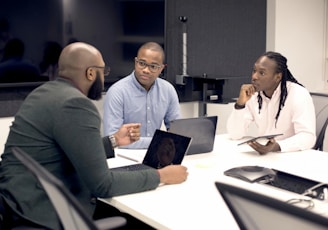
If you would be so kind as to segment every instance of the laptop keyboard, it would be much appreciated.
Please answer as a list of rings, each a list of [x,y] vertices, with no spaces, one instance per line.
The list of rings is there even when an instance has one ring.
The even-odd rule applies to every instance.
[[[307,179],[279,171],[277,171],[274,180],[270,181],[266,183],[265,184],[278,188],[292,192],[305,195],[308,195],[314,198],[321,199],[323,199],[319,196],[321,196],[323,188],[328,186],[317,186],[319,187],[312,190],[316,191],[315,195],[311,195],[307,193],[307,190],[320,184],[320,182],[315,181]]]
[[[120,166],[122,167],[111,168],[111,170],[116,171],[135,171],[140,170],[151,169],[151,167],[144,164],[132,164],[134,165]]]

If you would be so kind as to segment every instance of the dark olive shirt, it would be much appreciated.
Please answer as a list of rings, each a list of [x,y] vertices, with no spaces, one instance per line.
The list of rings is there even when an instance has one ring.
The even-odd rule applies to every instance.
[[[137,172],[113,172],[108,168],[104,146],[100,131],[101,118],[93,102],[84,95],[69,81],[59,77],[57,80],[46,83],[35,90],[27,97],[17,114],[11,127],[0,166],[0,192],[10,206],[26,218],[54,229],[58,229],[57,221],[54,210],[43,189],[32,175],[15,158],[11,152],[11,147],[16,146],[20,147],[63,182],[80,202],[91,217],[94,210],[94,198],[99,197],[103,198],[155,189],[159,183],[159,175],[156,170],[149,170]]]

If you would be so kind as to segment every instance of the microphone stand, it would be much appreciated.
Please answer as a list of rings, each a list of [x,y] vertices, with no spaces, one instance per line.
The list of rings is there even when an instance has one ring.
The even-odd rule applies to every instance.
[[[176,84],[181,85],[185,85],[184,77],[188,76],[187,71],[187,27],[186,23],[188,19],[186,16],[180,16],[179,19],[183,24],[182,33],[182,74],[180,75],[176,75]]]

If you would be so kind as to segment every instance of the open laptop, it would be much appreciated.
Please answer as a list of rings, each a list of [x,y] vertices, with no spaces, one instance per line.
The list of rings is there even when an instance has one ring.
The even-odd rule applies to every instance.
[[[170,132],[191,137],[192,141],[190,147],[187,152],[187,155],[194,154],[211,152],[213,149],[216,132],[217,123],[218,117],[216,116],[206,116],[202,117],[190,118],[180,119],[174,120],[170,122],[170,126],[169,131]]]
[[[215,184],[218,190],[229,208],[241,230],[247,229],[258,230],[274,230],[278,229],[281,230],[288,229],[307,230],[328,229],[328,218],[310,211],[306,209],[265,195],[242,188],[217,181]]]
[[[144,169],[153,168],[158,169],[172,164],[176,165],[181,163],[190,145],[192,138],[185,136],[172,133],[157,129],[155,132],[150,144],[148,148],[142,163],[134,164],[110,169],[115,170],[124,170],[128,171]]]

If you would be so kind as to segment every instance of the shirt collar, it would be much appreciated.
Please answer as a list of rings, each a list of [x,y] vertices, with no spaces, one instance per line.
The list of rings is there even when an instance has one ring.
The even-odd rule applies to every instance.
[[[65,82],[71,85],[76,88],[83,94],[82,90],[70,79],[65,77],[59,77],[55,80],[62,82]]]
[[[272,96],[272,98],[275,97],[280,96],[281,92],[281,81],[276,88]]]
[[[272,97],[270,98],[266,96],[265,95],[263,91],[261,91],[261,95],[263,100],[269,101],[273,101],[272,100],[280,97],[281,91],[281,83],[279,83],[272,95]]]

